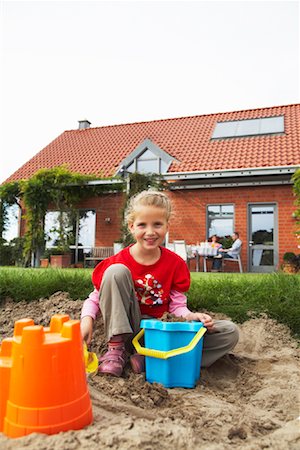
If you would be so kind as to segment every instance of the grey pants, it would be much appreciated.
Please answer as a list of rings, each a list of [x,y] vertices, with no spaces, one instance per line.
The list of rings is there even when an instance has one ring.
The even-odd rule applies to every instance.
[[[130,271],[124,264],[114,264],[107,268],[103,277],[100,289],[100,307],[103,317],[105,334],[107,341],[113,336],[122,334],[135,335],[139,332],[141,316],[139,305],[135,295],[134,287]],[[226,354],[234,348],[238,341],[239,335],[237,326],[229,320],[217,320],[215,323],[215,331],[211,333],[206,332],[204,336],[202,362],[202,367],[208,367],[221,357]]]

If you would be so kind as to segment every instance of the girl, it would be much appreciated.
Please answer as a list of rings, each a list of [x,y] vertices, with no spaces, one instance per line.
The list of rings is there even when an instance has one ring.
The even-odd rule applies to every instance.
[[[190,284],[190,274],[186,264],[180,256],[162,246],[169,228],[169,221],[171,214],[171,204],[169,198],[161,192],[149,190],[136,195],[131,200],[126,215],[127,224],[136,242],[115,255],[99,263],[94,270],[92,280],[95,288],[83,305],[81,317],[81,330],[83,339],[89,344],[92,338],[93,323],[100,308],[103,317],[105,334],[108,344],[108,349],[104,356],[100,358],[99,373],[121,376],[127,361],[127,354],[125,348],[125,342],[139,332],[141,318],[159,318],[167,311],[177,316],[182,316],[189,321],[201,321],[207,329],[204,339],[202,362],[202,367],[207,367],[229,351],[235,346],[238,340],[238,329],[231,321],[213,321],[209,315],[190,311],[187,307],[187,301],[184,292],[188,291]],[[136,373],[143,371],[144,356],[133,354],[130,358],[131,366]]]

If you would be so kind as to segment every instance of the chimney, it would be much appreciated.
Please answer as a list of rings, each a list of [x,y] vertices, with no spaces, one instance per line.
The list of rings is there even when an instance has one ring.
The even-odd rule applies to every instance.
[[[91,122],[90,122],[86,119],[82,120],[80,120],[78,121],[79,125],[78,129],[80,130],[89,128],[91,124]]]

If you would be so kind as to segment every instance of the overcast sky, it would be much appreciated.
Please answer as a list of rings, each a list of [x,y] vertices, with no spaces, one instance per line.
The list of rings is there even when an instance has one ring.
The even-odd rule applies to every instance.
[[[299,1],[256,1],[250,0],[218,1],[26,1],[1,0],[1,100],[1,125],[0,134],[1,154],[0,183],[64,131],[78,128],[78,120],[87,118],[95,126],[195,115],[288,104],[300,102],[299,37]]]

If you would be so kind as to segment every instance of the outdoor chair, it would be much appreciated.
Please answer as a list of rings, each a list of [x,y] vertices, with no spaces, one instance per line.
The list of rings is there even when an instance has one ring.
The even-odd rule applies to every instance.
[[[84,255],[84,267],[86,267],[86,262],[89,261],[96,261],[98,262],[103,260],[113,255],[114,253],[114,248],[112,247],[93,247],[90,252],[90,253],[89,257]]]
[[[187,264],[189,266],[190,259],[187,246],[185,242],[185,240],[174,240],[173,243],[174,249],[173,251],[181,257]]]
[[[114,255],[120,252],[124,247],[122,243],[120,242],[114,242],[113,245],[113,253]]]
[[[243,271],[241,259],[240,254],[236,257],[238,258],[223,258],[223,271],[225,267],[228,263],[238,263],[240,273],[243,273]]]
[[[174,244],[172,243],[168,243],[165,247],[169,250],[173,251],[174,253]]]

